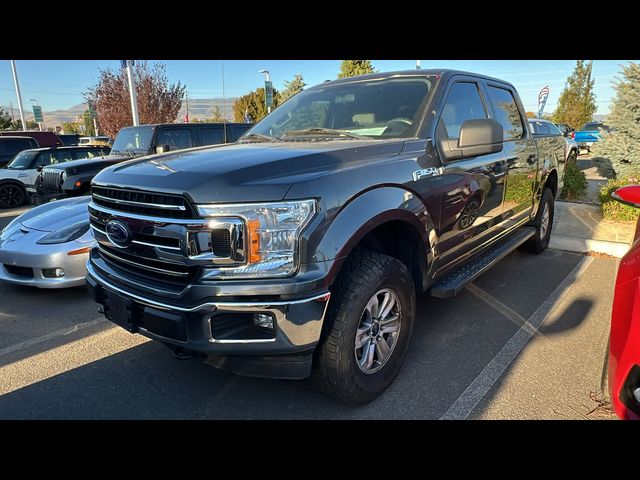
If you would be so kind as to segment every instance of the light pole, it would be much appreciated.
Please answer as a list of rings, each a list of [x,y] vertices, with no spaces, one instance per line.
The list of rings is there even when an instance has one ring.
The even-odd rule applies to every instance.
[[[29,101],[34,103],[35,106],[38,106],[38,102],[37,99],[34,99],[30,98]],[[42,126],[41,122],[38,122],[39,131],[42,131]]]
[[[133,76],[133,69],[134,61],[130,60],[123,61],[123,67],[126,68],[128,78],[128,82],[130,94],[131,105],[133,125],[138,127],[139,123],[139,118],[137,104],[137,97],[136,93],[135,80]]]
[[[271,106],[267,101],[268,92],[267,91],[268,84],[270,85],[271,80],[270,77],[270,73],[268,70],[262,69],[264,70],[259,70],[258,73],[261,73],[265,75],[265,103],[267,103],[267,112],[271,114]]]
[[[26,125],[24,116],[22,100],[18,81],[16,68],[15,61],[11,60],[10,62],[11,64],[14,83],[17,97],[20,116],[23,131],[26,131]]]

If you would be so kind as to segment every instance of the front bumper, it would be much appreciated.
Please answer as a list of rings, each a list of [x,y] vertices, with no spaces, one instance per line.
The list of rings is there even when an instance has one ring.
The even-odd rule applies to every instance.
[[[210,356],[261,356],[310,354],[304,370],[310,369],[310,355],[319,340],[330,296],[329,292],[295,299],[258,301],[244,301],[235,297],[233,301],[223,301],[221,297],[211,297],[205,301],[192,306],[186,306],[154,299],[144,294],[133,293],[129,288],[118,285],[106,278],[89,262],[87,266],[87,285],[95,301],[103,306],[106,317],[133,333],[138,333],[180,349]],[[271,315],[275,324],[272,332],[252,326],[253,315],[259,313]],[[116,302],[126,302],[129,317],[126,324],[119,318],[114,306],[114,296],[120,298]],[[243,372],[252,375],[285,378],[292,378],[288,375]],[[218,366],[230,365],[228,361],[220,361]],[[308,371],[303,375],[293,375],[301,378],[308,375]]]
[[[1,242],[0,247],[0,280],[15,284],[54,289],[59,288],[66,288],[85,285],[86,265],[89,254],[67,255],[69,251],[88,246],[79,242],[71,242],[60,244],[45,245],[35,244],[35,241],[43,235],[39,232],[29,232],[20,240],[13,242]],[[59,278],[48,278],[43,275],[43,269],[63,268],[66,276]],[[20,267],[32,270],[32,275],[17,274],[9,272],[5,265],[12,267]]]

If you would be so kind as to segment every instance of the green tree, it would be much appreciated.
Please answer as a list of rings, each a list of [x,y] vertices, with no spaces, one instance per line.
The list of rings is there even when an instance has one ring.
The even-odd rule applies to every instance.
[[[64,133],[67,134],[76,134],[80,133],[80,124],[77,122],[62,122],[61,128]]]
[[[591,121],[594,114],[597,108],[593,91],[595,81],[592,77],[592,70],[593,62],[587,62],[579,59],[573,72],[567,79],[567,84],[560,96],[557,107],[552,117],[554,122],[559,123],[565,123],[574,129],[578,129],[587,122]]]
[[[280,103],[282,103],[288,99],[301,92],[307,84],[304,81],[302,73],[295,75],[291,81],[284,81],[284,88],[280,94]]]
[[[38,123],[32,120],[26,120],[26,130],[37,130],[38,128]],[[22,123],[20,119],[16,119],[14,122],[14,127],[10,130],[23,130],[22,125]]]
[[[526,112],[526,117],[529,118],[536,118],[537,116],[538,115],[533,112],[529,111]]]
[[[244,122],[245,112],[248,112],[252,122],[257,122],[267,115],[267,109],[265,103],[265,89],[261,87],[235,100],[233,107],[234,118],[236,122]],[[272,108],[276,108],[280,103],[280,94],[274,87],[273,92],[273,104]]]
[[[340,67],[340,71],[338,74],[338,78],[343,78],[374,73],[375,72],[372,64],[370,60],[342,60]]]
[[[617,81],[614,87],[616,94],[612,102],[610,113],[606,123],[614,130],[610,133],[601,132],[602,139],[594,144],[591,150],[594,160],[608,168],[610,166],[617,177],[640,173],[640,65],[632,62],[622,67],[622,79]]]
[[[6,112],[1,106],[0,109],[0,130],[11,130],[13,129],[14,123],[11,117],[8,112]]]
[[[217,105],[213,108],[212,112],[212,116],[210,120],[207,120],[207,122],[224,122],[228,121],[224,118],[224,116],[221,112],[219,107]]]
[[[96,135],[94,125],[93,118],[91,115],[89,109],[85,110],[83,114],[84,134],[86,136],[94,136]]]

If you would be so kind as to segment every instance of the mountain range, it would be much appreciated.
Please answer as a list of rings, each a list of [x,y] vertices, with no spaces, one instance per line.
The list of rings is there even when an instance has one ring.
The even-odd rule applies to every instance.
[[[232,105],[237,98],[233,97],[224,99],[218,98],[189,99],[188,104],[190,120],[211,118],[216,105],[227,120],[233,120],[233,112]],[[71,122],[81,118],[82,114],[87,108],[87,104],[79,104],[66,109],[52,110],[48,110],[43,106],[44,127],[51,127],[60,125],[64,122]],[[187,110],[187,102],[183,101],[177,120],[179,123],[183,120]],[[26,120],[33,120],[33,112],[25,107],[25,112]],[[19,118],[19,114],[18,110],[14,105],[13,112],[15,118]],[[10,112],[9,106],[1,106],[5,111]]]

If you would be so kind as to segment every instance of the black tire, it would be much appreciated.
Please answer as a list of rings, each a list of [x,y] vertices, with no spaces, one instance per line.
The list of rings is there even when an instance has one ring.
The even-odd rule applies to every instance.
[[[14,183],[5,183],[0,185],[0,208],[16,208],[25,204],[27,196],[24,188]]]
[[[532,253],[538,254],[543,252],[548,247],[552,231],[554,216],[554,197],[551,189],[547,187],[544,190],[540,203],[537,214],[531,225],[536,228],[536,232],[524,245],[526,249]],[[544,236],[542,233],[542,221],[546,205],[549,210],[549,216],[547,228]]]
[[[323,331],[323,339],[316,350],[316,357],[311,378],[313,384],[324,393],[348,404],[355,405],[367,403],[379,396],[392,382],[399,371],[406,355],[412,334],[415,315],[415,291],[411,274],[405,265],[395,258],[365,250],[353,252],[344,267],[334,286],[330,309]],[[368,302],[383,289],[387,289],[395,293],[400,309],[400,328],[392,344],[390,356],[374,373],[364,373],[358,365],[356,358],[356,332],[362,320]]]

